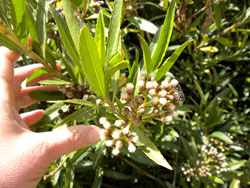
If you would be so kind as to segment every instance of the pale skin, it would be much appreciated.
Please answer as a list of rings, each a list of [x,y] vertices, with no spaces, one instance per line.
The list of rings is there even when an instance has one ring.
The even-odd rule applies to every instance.
[[[38,64],[29,65],[24,67],[14,69],[14,65],[20,56],[21,54],[11,51],[2,47],[0,49],[0,173],[0,188],[14,188],[19,187],[32,188],[36,187],[38,183],[51,163],[64,154],[71,152],[84,147],[89,146],[95,143],[99,140],[99,128],[92,125],[79,125],[49,132],[37,133],[30,131],[29,127],[42,118],[44,113],[41,109],[23,114],[18,113],[19,109],[37,102],[29,96],[29,91],[40,90],[58,90],[56,86],[31,86],[42,80],[47,79],[53,76],[41,77],[29,83],[27,87],[23,88],[22,89],[21,84],[34,70],[42,67],[42,65]]]

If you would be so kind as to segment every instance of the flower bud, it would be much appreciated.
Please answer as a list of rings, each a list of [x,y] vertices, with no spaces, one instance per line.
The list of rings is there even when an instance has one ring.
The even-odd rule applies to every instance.
[[[144,102],[144,100],[143,96],[139,95],[138,94],[135,98],[136,103],[140,105]]]
[[[167,93],[167,91],[165,90],[161,90],[158,95],[160,96],[158,97],[166,97]]]
[[[121,131],[123,135],[127,136],[128,135],[130,131],[129,130],[129,126],[126,127],[121,130]]]
[[[160,114],[160,110],[159,109],[155,107],[152,112],[154,115],[159,115]]]
[[[126,125],[126,122],[123,120],[116,120],[114,124],[116,127],[122,127]]]
[[[170,122],[174,119],[173,118],[172,116],[164,116],[166,117],[162,117],[161,120],[161,121],[165,123],[166,122]]]
[[[162,110],[167,111],[171,111],[175,110],[175,105],[173,104],[169,104],[171,105],[166,105],[162,107]]]
[[[125,108],[122,108],[121,113],[123,116],[127,116],[129,112],[129,109],[127,107],[123,107]]]
[[[168,79],[166,79],[161,82],[161,87],[165,89],[169,86],[169,82]]]
[[[116,141],[113,139],[111,140],[107,140],[105,144],[107,147],[111,147],[115,145]]]
[[[179,84],[178,80],[174,79],[172,79],[170,83],[170,86],[175,87]]]
[[[109,121],[108,121],[104,123],[103,126],[104,128],[108,130],[112,129],[112,127],[113,127]]]
[[[136,102],[135,101],[131,101],[130,104],[131,109],[135,111],[136,110],[138,106]]]
[[[129,142],[128,145],[128,151],[132,153],[134,153],[136,150],[136,146],[131,142]]]
[[[150,89],[148,93],[152,96],[156,96],[156,90],[154,89]]]
[[[158,106],[159,100],[160,99],[156,96],[155,95],[152,99],[152,104],[154,107]]]
[[[150,81],[149,80],[146,84],[146,89],[148,90],[153,89],[153,83]]]
[[[145,112],[145,108],[143,107],[141,107],[136,111],[140,114],[144,114]]]
[[[112,151],[112,153],[114,156],[118,156],[120,154],[120,150],[118,148],[114,148]]]
[[[99,123],[103,125],[107,122],[107,118],[106,117],[102,117],[99,119]]]
[[[130,119],[134,120],[136,117],[136,112],[129,111],[128,116]]]
[[[167,103],[167,99],[165,98],[161,98],[160,97],[159,102],[161,105],[166,105]]]
[[[121,140],[117,140],[115,144],[116,145],[116,149],[117,147],[120,151],[123,145],[123,141]]]
[[[121,136],[121,132],[118,130],[116,130],[112,132],[112,138],[117,139],[119,139]]]
[[[130,96],[131,95],[134,93],[134,87],[133,83],[129,83],[126,85],[127,91],[127,92]]]
[[[129,137],[129,141],[132,142],[136,143],[138,140],[139,139],[137,135],[135,136],[131,136]]]

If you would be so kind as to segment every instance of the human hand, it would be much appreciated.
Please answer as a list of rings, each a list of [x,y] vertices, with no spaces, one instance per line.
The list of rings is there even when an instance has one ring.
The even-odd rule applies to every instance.
[[[36,102],[36,101],[29,96],[29,91],[40,90],[56,90],[57,86],[40,86],[21,88],[21,84],[34,70],[42,67],[42,65],[36,64],[25,66],[14,70],[13,66],[20,56],[20,54],[1,47],[0,52],[0,123],[0,187],[5,188],[12,188],[16,187],[35,188],[42,176],[51,163],[62,155],[95,143],[99,140],[99,127],[88,125],[79,125],[49,132],[37,133],[30,131],[29,126],[40,120],[43,115],[43,110],[38,110],[19,115],[18,110],[21,108]],[[34,84],[43,79],[48,79],[48,77],[41,77],[28,84]]]

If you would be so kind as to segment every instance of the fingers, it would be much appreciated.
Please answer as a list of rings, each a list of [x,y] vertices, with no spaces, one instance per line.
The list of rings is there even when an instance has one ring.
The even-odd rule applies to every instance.
[[[10,50],[4,47],[0,47],[0,78],[1,78],[10,83],[12,82],[13,76],[13,66],[16,62],[20,56],[21,54]]]
[[[30,126],[34,124],[40,120],[41,120],[44,114],[44,111],[42,110],[37,110],[29,112],[28,112],[20,114],[20,115],[22,119],[26,124],[28,126]]]
[[[21,90],[20,93],[21,94],[17,97],[16,98],[16,104],[15,102],[16,109],[19,109],[30,105],[36,102],[36,100],[32,98],[29,94],[31,91],[42,90],[53,91],[57,91],[58,89],[58,87],[56,86],[36,86],[34,87],[26,88]]]
[[[52,162],[64,154],[74,151],[81,148],[89,146],[97,142],[100,138],[99,134],[100,128],[90,125],[77,125],[79,126],[74,126],[57,130],[50,132],[42,133],[45,134],[42,138],[44,139],[45,144],[47,152],[46,159],[44,159],[50,162],[51,163]]]

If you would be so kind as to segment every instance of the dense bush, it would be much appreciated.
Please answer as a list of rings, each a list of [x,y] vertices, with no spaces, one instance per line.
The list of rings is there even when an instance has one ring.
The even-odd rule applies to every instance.
[[[41,75],[55,73],[57,77],[48,81],[40,81],[42,85],[55,84],[60,86],[60,91],[54,92],[37,91],[30,94],[40,102],[22,110],[25,111],[41,108],[45,109],[45,117],[32,127],[33,131],[41,132],[81,123],[92,124],[106,128],[102,133],[102,141],[91,147],[82,149],[63,156],[52,164],[38,187],[208,187],[250,187],[250,126],[249,119],[250,65],[250,41],[248,37],[250,30],[250,1],[222,0],[212,1],[172,0],[154,1],[138,0],[116,0],[112,1],[76,0],[49,1],[45,0],[0,0],[0,45],[25,54],[17,66],[39,62],[46,67],[33,73],[27,82]],[[61,72],[57,71],[55,64],[60,64]],[[29,38],[34,41],[31,47]]]

